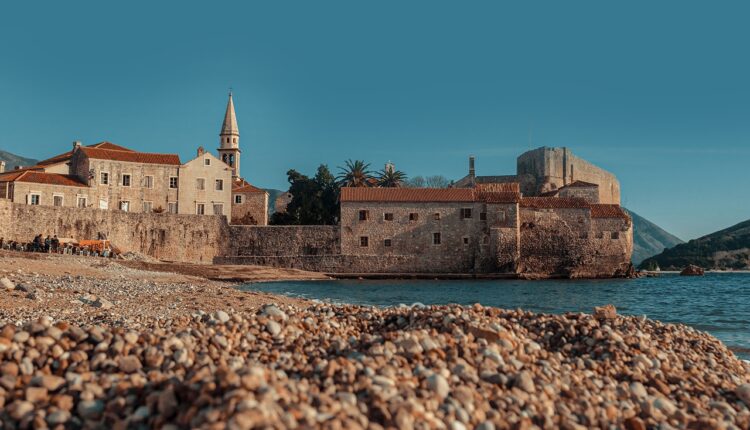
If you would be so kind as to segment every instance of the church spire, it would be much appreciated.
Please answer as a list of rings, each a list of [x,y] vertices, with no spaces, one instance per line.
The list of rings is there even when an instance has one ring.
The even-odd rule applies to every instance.
[[[231,90],[230,89],[225,115],[220,134],[220,144],[218,151],[223,162],[232,168],[234,178],[240,177],[240,164],[239,131],[234,106]]]
[[[239,132],[231,91],[230,91],[224,119],[220,135],[223,137],[239,136]]]

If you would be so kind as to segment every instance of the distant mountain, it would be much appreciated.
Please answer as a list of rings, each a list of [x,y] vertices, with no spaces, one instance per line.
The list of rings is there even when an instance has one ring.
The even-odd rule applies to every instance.
[[[695,239],[683,244],[678,245],[642,262],[641,267],[649,269],[657,266],[664,270],[676,270],[681,269],[690,264],[694,264],[704,268],[721,270],[726,269],[745,270],[750,269],[750,219],[723,230]]]
[[[21,166],[25,167],[37,164],[37,160],[32,159],[19,156],[6,151],[0,150],[0,161],[6,161],[6,171],[12,170],[17,166]]]
[[[655,224],[633,212],[626,209],[633,219],[633,237],[634,247],[632,257],[633,264],[637,265],[647,258],[657,255],[666,249],[684,243],[682,240],[664,230]]]

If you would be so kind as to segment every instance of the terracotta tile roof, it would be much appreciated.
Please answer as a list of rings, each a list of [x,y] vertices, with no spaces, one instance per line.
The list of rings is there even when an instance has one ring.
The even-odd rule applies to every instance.
[[[588,208],[591,206],[585,199],[579,198],[540,197],[523,197],[520,201],[520,206],[524,208],[543,209],[570,208]]]
[[[630,216],[624,211],[622,207],[616,204],[591,204],[591,218],[615,218],[630,219]]]
[[[520,192],[520,184],[517,182],[507,182],[503,183],[477,183],[474,188],[479,191],[496,192]]]
[[[0,182],[11,182],[17,179],[19,176],[28,171],[27,169],[22,169],[18,170],[15,170],[7,172],[0,174]]]
[[[358,188],[344,187],[341,191],[341,201],[376,202],[442,202],[446,203],[465,202],[512,203],[518,202],[521,198],[521,194],[517,192],[491,192],[479,191],[468,188],[374,188],[362,187]]]
[[[539,197],[554,197],[558,195],[559,191],[559,190],[555,189],[557,190],[553,190],[545,192],[539,194]]]
[[[43,167],[67,161],[71,158],[72,151],[68,151],[68,152],[61,154],[55,156],[45,160],[39,161],[36,165],[31,167]]]
[[[117,150],[131,152],[136,152],[136,151],[107,141],[103,141],[96,144],[91,145],[87,145],[87,147],[90,147],[102,149]]]
[[[475,199],[478,201],[482,201],[488,203],[517,203],[521,200],[522,196],[520,192],[504,191],[506,192],[479,191],[475,191]]]
[[[80,187],[87,187],[87,185],[75,176],[66,175],[33,171],[23,171],[12,179],[7,179],[4,177],[0,178],[0,181],[11,181],[43,184]]]
[[[599,185],[593,183],[577,180],[565,186],[566,187],[599,187]]]
[[[474,202],[474,190],[466,188],[381,188],[359,187],[345,187],[341,189],[340,200],[343,202],[351,201],[366,202]]]
[[[181,165],[179,156],[175,154],[165,154],[138,152],[134,151],[114,150],[89,147],[81,147],[80,149],[88,158],[128,162],[141,163],[171,165]]]
[[[233,181],[232,188],[232,193],[266,193],[266,191],[254,186],[245,180],[240,178],[239,180]]]

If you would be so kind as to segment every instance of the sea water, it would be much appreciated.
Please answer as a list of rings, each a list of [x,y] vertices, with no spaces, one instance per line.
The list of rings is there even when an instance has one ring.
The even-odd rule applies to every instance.
[[[721,340],[741,358],[750,360],[750,273],[710,273],[702,277],[684,277],[673,274],[663,274],[657,277],[615,280],[545,280],[533,281],[511,280],[343,280],[255,283],[242,285],[238,288],[334,302],[381,306],[395,306],[403,304],[452,304],[471,305],[478,302],[483,305],[511,309],[520,308],[542,313],[591,312],[596,305],[613,304],[621,314],[642,316],[666,322],[687,324],[697,329],[709,332]]]

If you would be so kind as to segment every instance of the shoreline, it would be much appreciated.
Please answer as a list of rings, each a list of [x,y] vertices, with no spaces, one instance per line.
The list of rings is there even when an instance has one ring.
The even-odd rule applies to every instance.
[[[5,427],[222,428],[404,428],[498,429],[559,428],[651,428],[665,423],[673,427],[750,428],[750,364],[740,360],[715,337],[684,325],[667,324],[639,317],[618,315],[613,307],[598,308],[594,314],[548,314],[475,306],[374,307],[330,304],[272,294],[236,290],[228,283],[194,275],[201,272],[211,277],[235,275],[233,270],[212,272],[204,267],[150,263],[71,256],[0,253],[0,421]],[[270,280],[275,276],[310,280],[326,278],[301,272],[276,272],[244,266],[243,279]]]

